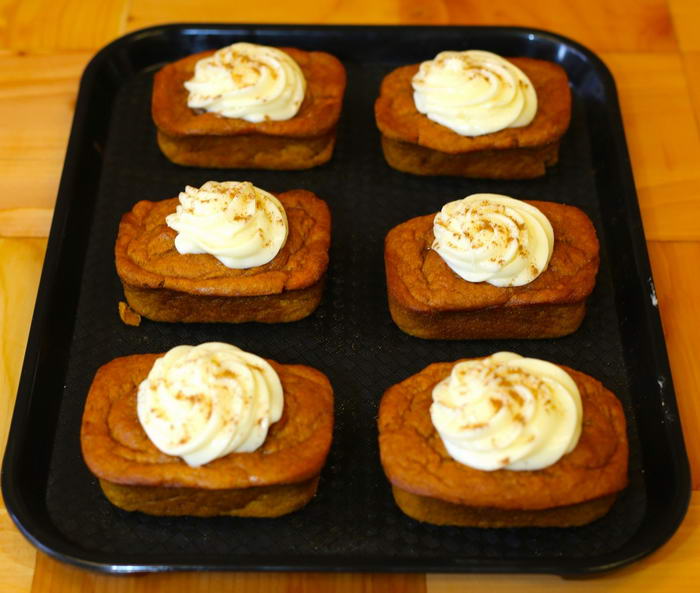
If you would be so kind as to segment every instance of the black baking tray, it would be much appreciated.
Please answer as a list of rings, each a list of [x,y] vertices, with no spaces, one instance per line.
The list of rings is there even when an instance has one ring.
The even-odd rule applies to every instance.
[[[354,27],[180,24],[155,27],[123,36],[100,51],[86,69],[81,85],[3,467],[2,486],[5,503],[17,526],[38,548],[65,562],[109,572],[188,570],[303,570],[544,573],[579,575],[608,570],[637,560],[663,544],[678,527],[687,509],[690,491],[689,472],[614,82],[607,68],[593,53],[571,40],[543,31],[505,27]],[[108,503],[80,457],[79,426],[85,396],[96,368],[115,357],[213,340],[226,341],[281,362],[310,364],[328,374],[336,392],[336,425],[333,445],[314,501],[296,513],[275,520],[160,518],[120,511]],[[622,400],[628,419],[631,450],[629,485],[608,515],[590,525],[571,529],[474,529],[431,526],[408,519],[395,506],[378,460],[376,417],[379,399],[386,388],[434,362],[488,354],[506,349],[568,365],[598,378]],[[306,320],[286,325],[158,324],[145,320],[137,329],[120,323],[116,303],[124,297],[113,267],[113,245],[120,216],[139,199],[163,199],[208,180],[249,180],[270,191],[306,187],[328,201],[333,215],[333,235],[328,280],[322,306]],[[445,202],[476,192],[490,192],[576,204],[592,217],[601,241],[601,269],[583,326],[573,335],[552,341],[425,341],[403,334],[389,318],[383,269],[383,237],[391,227],[413,216],[437,211]],[[559,62],[569,74],[573,96],[573,122],[562,143],[560,163],[539,180],[497,181],[417,177],[393,171],[383,161],[372,106],[382,77],[398,65],[429,59],[443,49],[481,48],[509,56],[528,56]],[[150,91],[153,73],[167,61],[241,40],[329,51],[341,59],[348,70],[348,87],[333,161],[310,171],[227,171],[172,166],[158,151],[150,115]]]

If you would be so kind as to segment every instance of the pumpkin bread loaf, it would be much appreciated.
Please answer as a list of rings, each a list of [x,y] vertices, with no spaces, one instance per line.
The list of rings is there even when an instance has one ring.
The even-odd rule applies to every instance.
[[[545,469],[516,471],[508,469],[485,471],[460,463],[449,454],[431,419],[432,390],[437,384],[450,375],[454,363],[436,363],[388,389],[382,398],[379,413],[379,440],[382,466],[391,484],[396,503],[408,515],[418,520],[436,524],[483,527],[565,527],[585,524],[607,513],[618,494],[627,484],[628,449],[625,420],[620,401],[596,379],[567,367],[559,367],[569,374],[579,389],[582,408],[582,427],[576,448]]]
[[[305,505],[314,496],[321,470],[330,447],[333,423],[333,391],[325,375],[310,367],[299,365],[283,365],[268,361],[280,378],[284,396],[284,410],[280,419],[271,425],[262,446],[253,452],[239,453],[234,452],[197,467],[192,467],[179,458],[161,452],[148,437],[137,416],[137,390],[161,354],[138,354],[115,359],[99,369],[91,386],[84,411],[81,432],[81,445],[86,464],[99,481],[105,495],[115,505],[126,510],[158,515],[274,517],[291,512]]]

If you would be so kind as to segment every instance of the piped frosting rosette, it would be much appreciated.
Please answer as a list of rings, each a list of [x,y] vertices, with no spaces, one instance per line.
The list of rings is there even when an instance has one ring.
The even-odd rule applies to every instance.
[[[255,451],[265,442],[269,426],[281,418],[284,406],[282,385],[277,374],[267,361],[231,345],[222,343],[205,343],[197,346],[186,345],[175,347],[155,362],[146,379],[139,385],[137,399],[137,412],[139,420],[148,437],[159,450],[166,454],[181,457],[189,466],[199,466],[233,452],[243,453]]]
[[[537,110],[537,96],[532,84],[526,75],[512,63],[493,53],[479,50],[441,52],[432,60],[422,63],[412,81],[416,109],[432,120],[462,135],[475,136],[496,132],[508,128],[526,126],[533,120]]]
[[[288,223],[284,207],[275,196],[254,186],[249,182],[228,181],[224,182],[208,181],[200,188],[188,186],[179,195],[180,204],[176,207],[176,212],[166,217],[166,224],[178,232],[174,244],[180,254],[198,254],[207,253],[217,258],[221,263],[230,268],[243,269],[264,265],[273,259],[284,245],[288,234]]]
[[[435,217],[433,226],[434,238],[432,247],[455,273],[469,282],[486,282],[499,287],[524,285],[535,279],[546,269],[553,251],[554,237],[551,224],[544,214],[536,208],[522,201],[498,194],[474,194],[463,199],[446,204]]]
[[[298,64],[286,53],[277,48],[241,42],[223,48],[196,63],[193,77],[184,83],[188,93],[188,107],[214,113],[226,118],[239,118],[254,123],[270,120],[288,120],[296,115],[303,101],[306,89],[306,80]]]
[[[582,408],[579,391],[573,379],[561,368],[551,363],[506,352],[500,352],[483,359],[464,361],[455,364],[449,376],[435,386],[430,411],[432,421],[450,456],[460,463],[481,470],[489,471],[503,468],[511,470],[537,470],[550,466],[575,448],[581,432]]]

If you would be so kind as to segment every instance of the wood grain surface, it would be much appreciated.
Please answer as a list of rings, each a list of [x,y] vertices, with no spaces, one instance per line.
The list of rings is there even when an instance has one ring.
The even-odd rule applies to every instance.
[[[700,355],[700,275],[696,272],[700,258],[700,4],[697,0],[528,0],[422,0],[270,0],[264,3],[211,0],[0,0],[0,177],[3,181],[0,202],[0,356],[3,371],[0,383],[0,440],[5,442],[63,160],[81,73],[91,56],[106,43],[132,30],[167,22],[314,23],[516,25],[551,30],[581,42],[600,55],[616,79],[664,329],[693,475],[694,490],[689,514],[669,543],[647,558],[625,569],[593,579],[567,581],[551,576],[485,575],[415,575],[216,573],[169,574],[123,577],[105,576],[61,564],[38,552],[22,537],[0,504],[0,591],[11,593],[80,591],[126,593],[184,590],[194,592],[262,591],[403,592],[453,593],[469,590],[535,592],[566,588],[573,591],[695,591],[700,578],[700,441],[696,436],[700,429]]]

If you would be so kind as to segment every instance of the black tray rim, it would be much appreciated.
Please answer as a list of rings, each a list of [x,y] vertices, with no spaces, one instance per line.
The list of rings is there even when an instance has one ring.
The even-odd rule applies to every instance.
[[[6,508],[17,528],[39,550],[65,563],[95,571],[118,574],[184,571],[298,571],[359,572],[553,574],[572,577],[605,573],[644,558],[666,543],[679,527],[688,510],[691,492],[690,471],[660,318],[655,300],[655,292],[630,159],[627,147],[615,81],[608,67],[595,53],[579,42],[551,31],[526,27],[477,25],[411,25],[216,23],[193,23],[183,22],[154,25],[125,34],[101,48],[88,63],[82,75],[43,266],[2,467],[1,486]],[[88,132],[86,119],[100,69],[108,67],[116,52],[139,40],[166,33],[215,35],[238,31],[251,33],[257,30],[288,32],[293,31],[350,33],[354,31],[466,31],[487,31],[495,36],[525,35],[565,46],[584,56],[605,86],[612,123],[611,137],[624,190],[621,194],[630,217],[629,234],[641,236],[642,241],[631,241],[634,262],[641,277],[648,279],[648,286],[636,287],[653,301],[643,312],[643,320],[655,341],[650,354],[658,371],[660,396],[668,421],[663,424],[675,454],[669,461],[678,479],[678,487],[666,521],[654,540],[643,545],[635,541],[623,558],[616,551],[582,560],[578,559],[528,559],[526,564],[481,558],[439,563],[433,560],[418,564],[413,558],[376,558],[373,562],[363,557],[340,555],[321,563],[314,557],[300,557],[292,563],[277,555],[253,556],[235,564],[215,556],[193,563],[174,562],[168,557],[144,563],[126,556],[116,563],[105,553],[90,553],[56,536],[32,515],[12,481],[22,462],[18,455],[20,441],[29,437],[26,432],[34,386],[43,358],[50,355],[42,345],[49,327],[49,303],[55,290],[59,290],[58,265],[62,258],[73,194],[79,185],[79,160]]]

